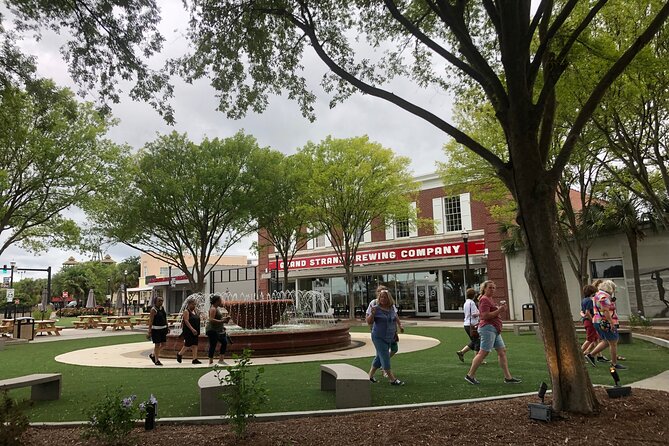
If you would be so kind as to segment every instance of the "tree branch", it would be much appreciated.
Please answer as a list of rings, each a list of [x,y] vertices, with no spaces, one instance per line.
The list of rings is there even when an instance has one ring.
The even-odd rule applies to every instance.
[[[669,2],[665,4],[645,30],[611,67],[598,83],[585,103],[578,114],[561,150],[557,157],[553,166],[550,171],[555,180],[559,177],[569,159],[581,132],[592,115],[597,106],[608,89],[614,81],[618,78],[639,52],[643,49],[659,30],[666,21],[669,16]]]

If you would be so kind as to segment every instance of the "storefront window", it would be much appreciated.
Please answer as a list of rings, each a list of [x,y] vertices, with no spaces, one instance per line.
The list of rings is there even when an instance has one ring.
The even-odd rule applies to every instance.
[[[347,287],[345,279],[342,277],[335,277],[330,279],[332,297],[331,304],[334,308],[345,307],[347,303]]]
[[[395,275],[396,290],[394,295],[399,309],[402,311],[415,311],[415,282],[413,273],[401,273]]]
[[[448,311],[459,310],[461,309],[464,303],[464,270],[442,270],[443,290],[443,296],[444,310]]]

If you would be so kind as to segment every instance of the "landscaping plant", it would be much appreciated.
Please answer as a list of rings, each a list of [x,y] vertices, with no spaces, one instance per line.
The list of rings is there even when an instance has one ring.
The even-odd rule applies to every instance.
[[[28,427],[28,419],[20,409],[18,405],[13,399],[9,397],[7,390],[2,391],[2,399],[0,409],[0,446],[16,446],[21,445],[21,437]]]
[[[244,349],[241,355],[233,355],[235,365],[225,367],[228,373],[225,377],[218,375],[220,383],[228,386],[222,397],[228,405],[228,410],[227,414],[238,438],[244,437],[250,420],[268,399],[266,390],[260,380],[260,375],[264,372],[264,368],[258,367],[253,374],[250,365],[252,350]]]
[[[131,439],[130,434],[136,423],[136,419],[143,418],[146,414],[146,409],[147,405],[156,406],[157,401],[153,395],[148,400],[135,405],[136,395],[131,395],[125,398],[122,398],[119,390],[107,394],[102,401],[96,403],[87,415],[89,423],[84,429],[82,436],[87,439],[96,439],[108,445],[122,445],[129,444]]]

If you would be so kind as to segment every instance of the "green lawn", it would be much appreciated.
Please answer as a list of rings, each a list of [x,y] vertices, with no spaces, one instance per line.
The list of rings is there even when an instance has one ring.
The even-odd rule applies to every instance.
[[[0,352],[0,379],[41,372],[59,372],[63,374],[62,398],[57,401],[35,403],[26,411],[32,421],[56,421],[83,420],[85,410],[102,394],[111,389],[121,387],[124,394],[137,394],[139,399],[146,399],[152,392],[159,400],[159,416],[198,416],[199,400],[196,381],[205,373],[202,369],[152,369],[101,368],[68,365],[55,362],[54,357],[65,352],[85,348],[131,342],[146,342],[143,335],[129,336],[73,340],[34,344],[9,346]],[[428,350],[398,355],[393,358],[393,369],[399,377],[408,383],[404,387],[393,387],[382,381],[372,386],[373,405],[387,405],[461,399],[532,391],[536,390],[541,381],[549,382],[542,347],[534,335],[515,336],[512,332],[503,334],[507,344],[510,368],[513,374],[523,379],[521,385],[506,385],[502,383],[502,374],[496,363],[494,352],[489,357],[489,364],[481,367],[477,375],[482,384],[474,387],[463,380],[470,364],[459,362],[455,353],[467,341],[463,329],[408,327],[407,333],[439,338],[441,344]],[[269,391],[269,401],[262,412],[334,409],[334,393],[320,391],[319,362],[264,366],[263,380]],[[669,369],[669,350],[636,339],[633,344],[620,346],[620,354],[627,357],[626,365],[631,369],[619,372],[624,384],[648,377]],[[599,384],[613,384],[606,367],[587,367],[593,382]],[[366,370],[370,366],[371,357],[347,361]],[[18,389],[10,392],[13,397],[21,399],[29,397],[29,389]],[[352,331],[365,331],[366,327],[355,327]],[[471,352],[465,359],[471,360]]]

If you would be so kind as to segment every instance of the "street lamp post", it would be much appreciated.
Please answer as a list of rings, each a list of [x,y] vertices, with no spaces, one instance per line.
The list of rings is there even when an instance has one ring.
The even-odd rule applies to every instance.
[[[465,262],[465,275],[464,279],[465,291],[469,286],[469,262],[468,243],[469,235],[467,230],[463,230],[461,234],[463,239],[464,244]]]
[[[127,283],[127,270],[124,270],[123,280],[124,296],[124,315],[128,317],[128,304]]]
[[[111,278],[108,278],[107,281],[107,297],[106,301],[107,307],[107,315],[109,315],[111,304],[112,297],[111,292]]]
[[[10,284],[9,288],[13,288],[13,284],[14,272],[16,266],[16,262],[12,261],[10,263],[10,269],[11,267],[10,274]]]
[[[278,291],[279,291],[279,255],[277,254],[275,254],[275,267],[276,275],[275,290]]]

